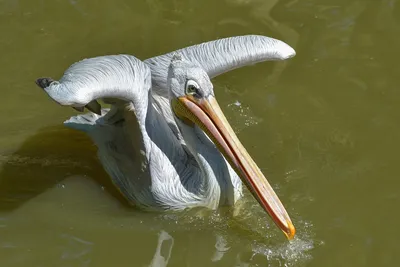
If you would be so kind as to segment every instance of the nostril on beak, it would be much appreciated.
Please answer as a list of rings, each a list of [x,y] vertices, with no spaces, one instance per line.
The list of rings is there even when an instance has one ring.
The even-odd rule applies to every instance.
[[[35,82],[37,85],[43,89],[47,87],[53,82],[54,82],[54,79],[47,77],[43,78],[38,78]]]

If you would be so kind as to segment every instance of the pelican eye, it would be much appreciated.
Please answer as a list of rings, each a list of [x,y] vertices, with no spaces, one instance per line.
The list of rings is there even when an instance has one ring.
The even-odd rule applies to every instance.
[[[185,91],[187,95],[200,96],[199,89],[200,88],[198,84],[194,81],[192,80],[188,80],[186,84],[186,86]]]

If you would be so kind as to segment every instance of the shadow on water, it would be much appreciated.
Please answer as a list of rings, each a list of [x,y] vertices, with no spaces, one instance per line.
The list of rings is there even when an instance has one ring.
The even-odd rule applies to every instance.
[[[0,153],[0,162],[1,166],[0,175],[0,211],[10,211],[15,209],[27,201],[42,193],[48,189],[52,188],[69,176],[76,175],[93,177],[96,182],[101,185],[112,195],[123,203],[128,205],[112,184],[107,174],[97,159],[96,148],[87,136],[82,133],[69,129],[62,125],[60,126],[52,126],[41,129],[34,135],[25,140],[21,146],[15,151],[7,153]]]

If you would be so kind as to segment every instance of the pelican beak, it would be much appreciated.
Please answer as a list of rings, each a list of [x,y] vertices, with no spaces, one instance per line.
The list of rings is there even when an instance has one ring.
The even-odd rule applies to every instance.
[[[214,97],[210,96],[199,99],[189,96],[180,97],[174,104],[175,110],[179,109],[178,116],[188,119],[199,126],[210,138],[224,155],[246,186],[263,208],[271,217],[275,223],[284,233],[288,239],[293,239],[295,232],[295,228],[287,212],[276,194],[256,164],[241,143],[228,122]]]

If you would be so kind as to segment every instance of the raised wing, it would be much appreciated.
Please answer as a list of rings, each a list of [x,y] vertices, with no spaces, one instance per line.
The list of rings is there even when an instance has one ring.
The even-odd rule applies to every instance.
[[[237,68],[258,63],[264,61],[269,61],[284,60],[292,57],[296,54],[293,48],[279,40],[264,36],[254,35],[246,35],[215,40],[177,50],[169,53],[151,58],[144,61],[150,68],[152,73],[152,82],[153,90],[158,94],[165,96],[167,95],[167,79],[168,67],[174,54],[179,53],[190,61],[198,63],[201,67],[205,69],[211,79],[221,74]]]
[[[82,111],[85,106],[96,113],[100,113],[100,107],[95,100],[100,99],[108,99],[117,102],[131,102],[137,111],[138,121],[141,112],[147,112],[148,98],[148,93],[151,87],[151,75],[149,67],[134,56],[126,55],[113,55],[111,56],[104,56],[86,59],[73,64],[66,71],[60,80],[56,81],[51,78],[40,78],[35,82],[48,94],[51,99],[64,106],[70,106]]]

